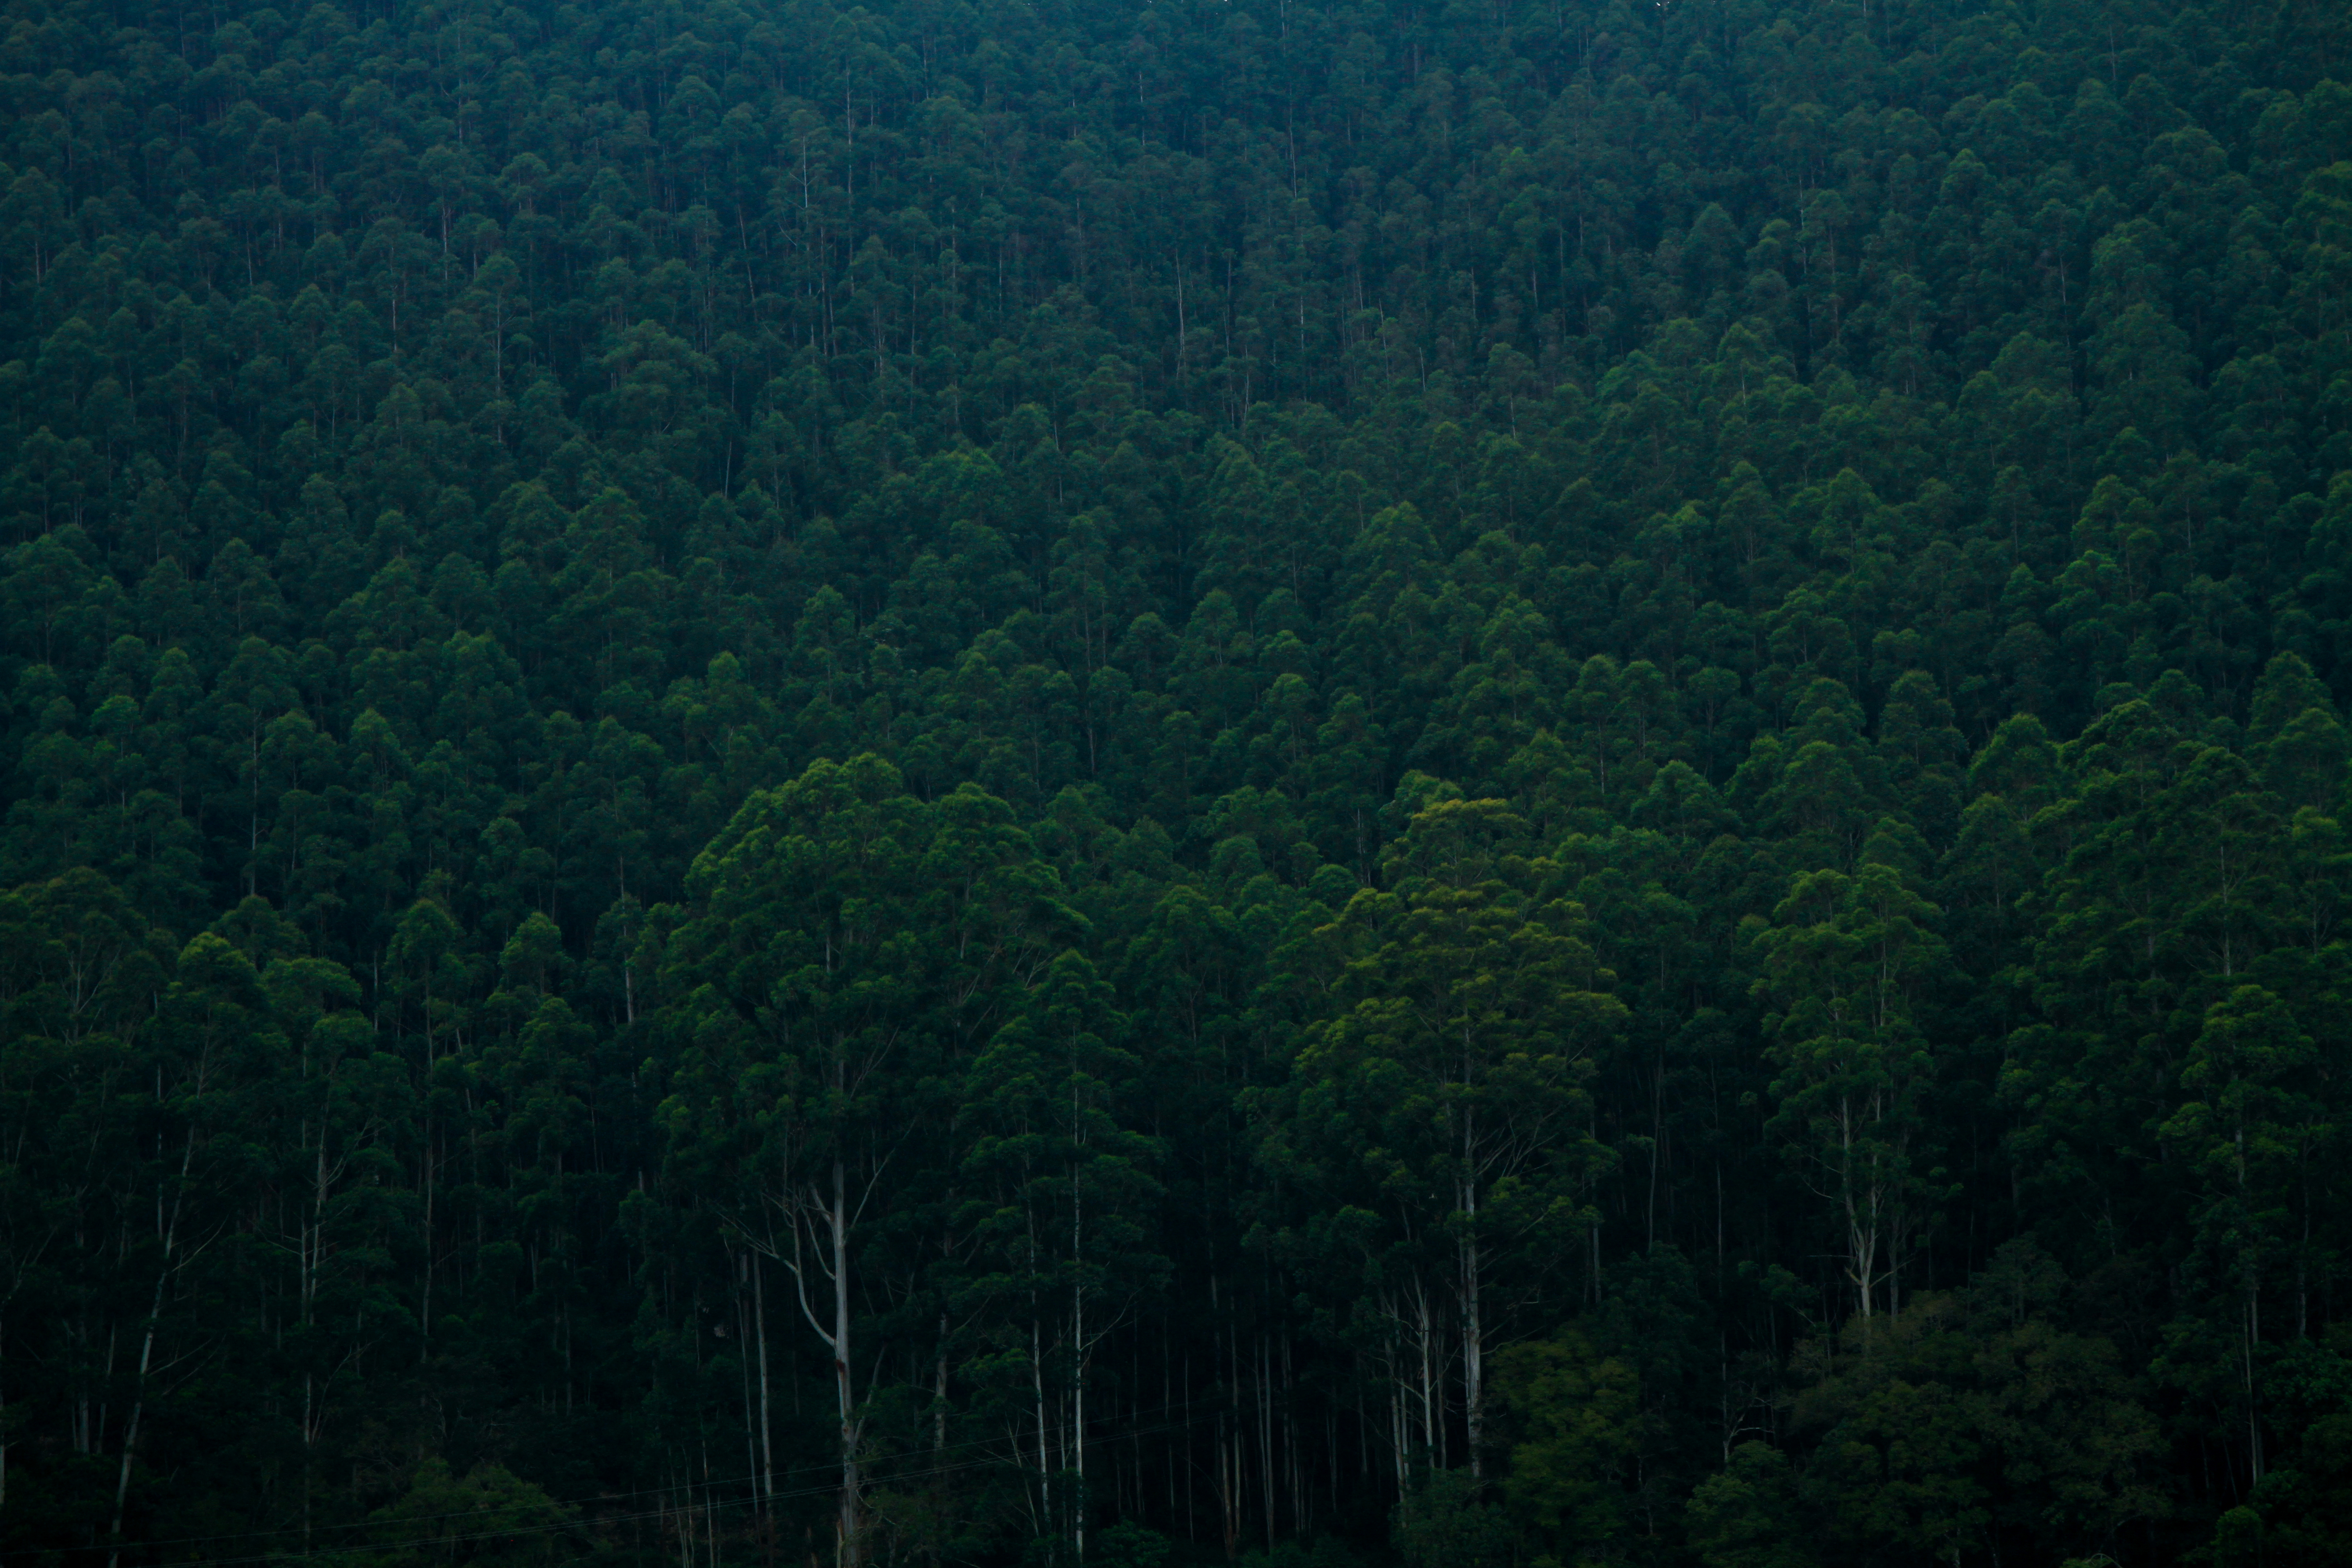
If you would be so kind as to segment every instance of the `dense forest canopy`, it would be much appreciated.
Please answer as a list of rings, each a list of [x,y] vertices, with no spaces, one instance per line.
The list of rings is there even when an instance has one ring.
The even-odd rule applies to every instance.
[[[2352,11],[2322,0],[423,0],[0,3],[0,1553],[44,1568],[232,1563],[751,1565],[1808,1568],[2352,1563]]]

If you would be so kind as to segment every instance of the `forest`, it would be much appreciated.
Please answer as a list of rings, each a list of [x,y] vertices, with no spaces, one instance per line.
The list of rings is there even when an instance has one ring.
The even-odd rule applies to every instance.
[[[2326,1568],[2352,1561],[2352,7],[2325,0],[0,0],[0,1561],[32,1568]]]

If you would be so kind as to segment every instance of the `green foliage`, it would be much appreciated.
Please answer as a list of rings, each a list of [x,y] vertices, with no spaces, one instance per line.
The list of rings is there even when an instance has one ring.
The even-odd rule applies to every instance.
[[[2345,8],[2274,0],[1825,6],[1260,0],[1011,7],[935,1],[179,8],[16,0],[0,43],[0,1554],[61,1567],[325,1555],[764,1563],[1423,1564],[2332,1563],[2352,1529],[2344,1198],[2352,805],[2352,108]]]
[[[1516,1545],[1507,1513],[1496,1504],[1482,1500],[1479,1483],[1467,1470],[1433,1469],[1424,1473],[1397,1504],[1391,1528],[1391,1538],[1401,1560],[1412,1568],[1494,1568],[1513,1559]]]
[[[421,1461],[404,1493],[369,1515],[370,1537],[398,1539],[352,1553],[362,1561],[386,1568],[443,1563],[514,1566],[564,1561],[577,1554],[581,1542],[572,1510],[554,1503],[538,1486],[520,1480],[497,1464],[480,1466],[462,1477],[454,1475],[446,1460],[435,1456]]]
[[[1798,1494],[1793,1468],[1784,1452],[1753,1439],[1738,1446],[1722,1471],[1703,1480],[1692,1492],[1687,1507],[1689,1541],[1699,1559],[1710,1568],[1803,1568],[1821,1560]]]
[[[1632,1461],[1642,1448],[1639,1376],[1622,1361],[1600,1356],[1583,1336],[1569,1329],[1544,1342],[1512,1347],[1497,1359],[1496,1378],[1513,1416],[1517,1436],[1510,1450],[1509,1499],[1550,1558],[1560,1563],[1612,1561],[1622,1555],[1630,1522],[1626,1483]]]

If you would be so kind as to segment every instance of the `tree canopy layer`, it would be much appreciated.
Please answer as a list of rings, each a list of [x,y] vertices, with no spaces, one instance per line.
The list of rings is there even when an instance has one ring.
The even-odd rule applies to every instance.
[[[44,1568],[263,1563],[1180,1568],[1870,1568],[1904,1563],[2320,1567],[2352,1561],[2352,11],[2311,0],[389,0],[291,6],[0,0],[0,1553]]]

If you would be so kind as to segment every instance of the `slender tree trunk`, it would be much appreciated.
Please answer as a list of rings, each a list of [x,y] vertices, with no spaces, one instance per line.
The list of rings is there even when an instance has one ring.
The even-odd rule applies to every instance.
[[[753,1321],[756,1337],[759,1376],[759,1410],[761,1428],[761,1486],[763,1501],[772,1505],[773,1461],[772,1426],[772,1387],[765,1329],[762,1269],[760,1253],[754,1248],[751,1255],[753,1289]]]
[[[1079,1169],[1073,1167],[1070,1173],[1072,1187],[1072,1421],[1073,1494],[1071,1499],[1074,1551],[1076,1562],[1084,1563],[1087,1511],[1085,1398],[1089,1348],[1086,1336],[1083,1257],[1083,1186]],[[1073,1124],[1076,1125],[1076,1107],[1073,1103]]]
[[[1264,1513],[1263,1525],[1269,1552],[1275,1544],[1276,1520],[1275,1459],[1272,1448],[1266,1341],[1261,1333],[1255,1347],[1254,1364],[1256,1401],[1256,1433],[1259,1449],[1260,1491]]]
[[[1054,1531],[1051,1498],[1051,1471],[1048,1454],[1046,1405],[1042,1375],[1042,1331],[1033,1309],[1032,1335],[1033,1393],[1035,1409],[1035,1434],[1041,1499],[1040,1532]]]
[[[735,1272],[734,1295],[747,1462],[746,1477],[752,1492],[755,1526],[764,1521],[764,1495],[760,1487],[759,1437],[760,1434],[759,1404],[754,1386],[753,1346],[756,1331],[750,1321],[751,1310],[750,1294],[745,1288],[753,1256],[747,1250]]]
[[[845,1168],[837,1157],[833,1164],[833,1199],[829,1217],[833,1258],[835,1371],[839,1411],[842,1465],[839,1507],[839,1556],[844,1568],[853,1568],[859,1559],[862,1511],[857,1450],[858,1439],[851,1357],[850,1276]]]
[[[1483,1324],[1480,1294],[1481,1257],[1475,1229],[1477,1209],[1477,1196],[1475,1185],[1466,1181],[1461,1185],[1462,1212],[1465,1221],[1460,1252],[1462,1277],[1464,1374],[1466,1429],[1473,1479],[1483,1479]]]
[[[119,1568],[121,1533],[133,1459],[143,1415],[144,1396],[165,1290],[173,1268],[177,1226],[193,1159],[194,1127],[191,1125],[184,1139],[183,1163],[163,1237],[163,1246],[134,1384],[134,1396],[121,1458],[110,1532],[113,1543],[110,1550],[109,1568]]]
[[[2246,1389],[2250,1468],[2252,1482],[2259,1485],[2264,1475],[2264,1462],[2254,1376],[2255,1348],[2259,1342],[2258,1287],[2249,1285],[2244,1319],[2244,1381]]]
[[[1437,1434],[1432,1391],[1431,1338],[1432,1327],[1426,1297],[1416,1280],[1414,1304],[1416,1318],[1416,1388],[1420,1408],[1420,1461],[1423,1468],[1435,1462]]]
[[[433,1287],[436,1247],[434,1239],[435,1170],[433,1131],[428,1120],[425,1154],[423,1236],[425,1258],[419,1319],[420,1335],[420,1363],[429,1350],[430,1328],[430,1307]],[[430,1041],[428,1034],[428,1059],[430,1052]]]
[[[943,1308],[939,1316],[938,1339],[934,1373],[933,1445],[935,1458],[945,1452],[949,1363],[949,1325],[947,1314]]]

